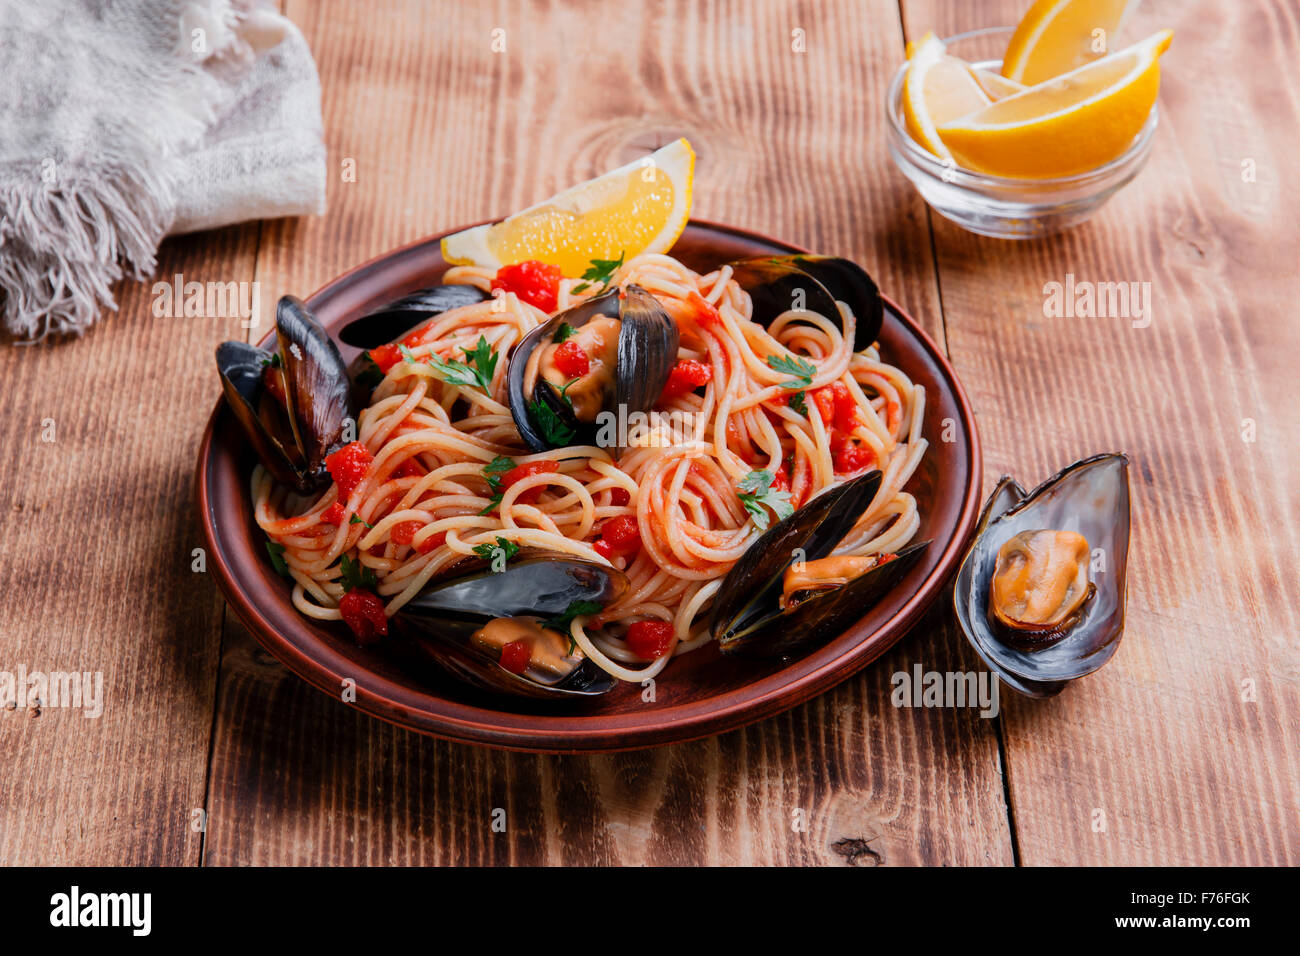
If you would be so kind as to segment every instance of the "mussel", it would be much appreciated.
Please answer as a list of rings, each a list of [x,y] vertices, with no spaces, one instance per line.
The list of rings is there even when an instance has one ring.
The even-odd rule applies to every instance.
[[[913,567],[929,542],[911,544],[890,558],[827,557],[870,505],[883,479],[880,471],[872,471],[827,490],[784,519],[770,526],[748,549],[724,579],[717,593],[710,628],[723,653],[762,657],[790,655],[793,651],[824,642],[857,620]]]
[[[602,412],[627,415],[652,409],[677,361],[679,338],[678,326],[651,293],[633,283],[592,298],[558,314],[529,333],[512,351],[507,374],[509,405],[517,428],[526,443],[535,451],[596,442],[597,420]],[[557,361],[557,353],[567,338],[578,344],[590,364],[587,372],[571,376]]]
[[[227,401],[264,465],[278,481],[305,494],[319,487],[327,477],[323,460],[342,443],[346,422],[355,421],[354,399],[347,371],[337,347],[301,301],[291,296],[283,296],[276,307],[276,351],[267,351],[240,341],[223,342],[216,350],[216,359]]]
[[[434,286],[416,291],[348,323],[339,331],[339,338],[344,344],[367,350],[397,341],[422,323],[435,316],[452,309],[485,301],[490,296],[475,286],[457,284]]]
[[[732,262],[733,277],[752,299],[752,320],[766,327],[778,316],[793,309],[815,312],[837,321],[841,317],[835,301],[843,301],[853,313],[855,322],[853,351],[863,351],[877,340],[883,323],[884,307],[877,285],[861,266],[845,258],[807,254],[753,257]]]
[[[973,541],[956,576],[953,602],[963,632],[982,659],[1012,688],[1031,697],[1050,697],[1060,692],[1067,682],[1099,669],[1117,650],[1124,628],[1130,509],[1127,457],[1110,453],[1077,461],[1028,493],[1008,475],[1000,480],[985,506]]]
[[[392,622],[395,632],[415,645],[424,656],[462,681],[487,691],[536,698],[588,697],[607,693],[618,681],[581,654],[564,631],[565,618],[614,601],[628,589],[627,578],[610,566],[557,555],[542,555],[513,561],[499,573],[488,570],[432,583],[397,613]],[[502,661],[507,644],[526,641],[526,654],[519,673],[508,669]]]

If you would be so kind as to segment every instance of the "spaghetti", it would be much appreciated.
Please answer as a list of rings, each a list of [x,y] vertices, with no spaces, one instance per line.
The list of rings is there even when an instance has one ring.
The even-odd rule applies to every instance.
[[[915,499],[904,488],[928,447],[921,433],[925,395],[902,371],[882,360],[876,346],[853,353],[854,317],[842,303],[840,317],[790,310],[765,327],[750,320],[751,300],[726,267],[702,276],[667,255],[645,254],[626,263],[611,278],[616,285],[638,284],[656,297],[680,328],[679,368],[694,369],[697,377],[666,393],[654,410],[672,425],[652,428],[623,450],[585,445],[532,453],[520,439],[505,399],[506,357],[515,343],[550,316],[512,291],[440,314],[410,336],[357,420],[356,439],[368,454],[363,469],[317,496],[303,497],[279,484],[259,465],[251,478],[256,520],[281,552],[294,583],[293,602],[304,615],[320,620],[340,620],[344,557],[376,576],[375,590],[389,618],[440,574],[488,549],[512,546],[610,563],[624,571],[631,586],[613,605],[573,620],[571,634],[582,652],[614,677],[637,682],[658,674],[671,658],[707,643],[710,605],[721,580],[769,521],[768,505],[797,507],[821,491],[862,471],[878,467],[884,475],[874,500],[834,553],[867,555],[895,553],[914,537],[920,522]],[[439,363],[459,358],[484,345],[498,358],[483,385],[451,384]],[[651,655],[627,640],[631,625],[644,620],[671,624],[670,640]],[[559,279],[555,309],[565,310],[598,291],[579,279]],[[491,290],[495,273],[477,267],[455,267],[443,281]],[[756,503],[737,492],[756,472],[774,495]],[[809,375],[795,384],[772,358],[803,359]]]

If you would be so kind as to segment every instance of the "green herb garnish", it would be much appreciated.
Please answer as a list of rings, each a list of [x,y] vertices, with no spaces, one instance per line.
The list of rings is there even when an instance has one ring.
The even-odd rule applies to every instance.
[[[562,322],[557,329],[553,339],[553,343],[562,343],[572,336],[576,331],[573,327],[566,322]]]
[[[570,642],[569,653],[573,654],[576,649],[576,642],[571,633],[571,624],[575,617],[599,613],[603,609],[603,605],[597,602],[585,600],[574,600],[569,604],[564,613],[556,617],[541,622],[541,626],[558,632],[568,637]]]
[[[444,382],[452,385],[482,388],[485,392],[489,392],[492,380],[499,357],[487,342],[482,334],[473,349],[461,348],[467,358],[467,362],[462,362],[452,359],[444,359],[432,354],[428,357],[428,363],[437,371]],[[401,350],[404,358],[412,363],[417,361],[408,348],[402,345]]]
[[[278,351],[272,353],[268,359],[263,359],[261,364],[263,368],[269,367],[274,368],[282,368],[282,361],[280,353]]]
[[[804,417],[808,417],[808,411],[806,403],[806,393],[801,390],[789,396],[788,404],[791,409]]]
[[[564,447],[573,439],[576,433],[573,428],[566,424],[552,408],[543,401],[533,400],[527,405],[530,417],[540,430],[547,444],[553,447]]]
[[[287,578],[291,576],[288,566],[283,557],[285,546],[267,539],[266,547],[275,571],[280,575]]]
[[[359,561],[353,561],[346,553],[341,560],[342,583],[346,593],[356,589],[374,588],[377,584],[377,577],[371,569],[364,567]]]
[[[774,478],[773,473],[765,469],[749,472],[737,485],[739,499],[750,514],[753,522],[760,530],[766,530],[769,523],[769,516],[765,508],[770,508],[780,520],[793,513],[794,508],[789,499],[791,494],[786,491],[775,491],[770,488]]]
[[[349,519],[349,524],[362,524],[369,529],[373,529],[373,525],[361,518],[358,513],[353,512]]]
[[[479,512],[480,516],[489,514],[499,505],[503,497],[500,475],[512,469],[516,465],[512,458],[504,456],[497,456],[481,470],[492,494],[491,493],[489,505]]]
[[[494,561],[499,553],[503,554],[502,563],[508,562],[518,553],[519,547],[513,542],[498,535],[496,544],[484,543],[473,548],[474,553],[485,560]]]
[[[622,252],[617,260],[591,259],[591,265],[583,274],[581,278],[585,281],[576,286],[571,290],[575,293],[585,292],[593,284],[598,282],[602,285],[598,292],[603,293],[607,288],[615,273],[624,263],[625,252]]]
[[[817,368],[804,359],[796,356],[787,357],[774,355],[768,357],[767,364],[774,370],[792,375],[792,379],[780,383],[780,387],[788,389],[801,389],[810,386],[813,378],[817,373]]]

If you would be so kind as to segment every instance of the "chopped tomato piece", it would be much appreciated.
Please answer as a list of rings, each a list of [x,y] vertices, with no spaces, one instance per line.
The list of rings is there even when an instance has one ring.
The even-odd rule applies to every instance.
[[[630,502],[630,494],[625,488],[613,488],[611,494],[611,503],[616,506],[627,506]]]
[[[399,346],[394,344],[385,344],[370,350],[368,354],[371,359],[385,375],[397,364],[403,359]]]
[[[416,533],[425,526],[422,522],[415,520],[396,523],[391,530],[390,537],[393,543],[399,545],[409,545]]]
[[[388,633],[388,620],[384,610],[384,603],[374,592],[363,588],[356,588],[347,592],[340,602],[339,609],[343,619],[354,633],[357,643],[362,644],[371,644]]]
[[[501,267],[491,285],[491,289],[512,292],[519,298],[550,314],[556,310],[559,283],[563,274],[559,267],[534,260],[527,261]]]
[[[713,372],[712,367],[696,360],[684,359],[679,361],[673,369],[661,393],[660,400],[665,401],[682,396],[711,381]]]
[[[641,658],[654,660],[668,653],[672,647],[675,633],[673,623],[654,620],[633,622],[628,629],[626,641],[630,649]]]
[[[604,557],[617,556],[629,556],[635,554],[642,547],[638,523],[635,517],[628,515],[619,515],[610,519],[602,526],[601,539],[610,551],[610,555],[605,555],[602,549],[596,548]]]
[[[325,459],[326,466],[331,476],[339,488],[339,500],[347,500],[356,488],[365,478],[373,461],[373,456],[363,443],[354,441],[337,450]]]
[[[612,560],[614,556],[614,552],[612,546],[602,538],[593,543],[593,549],[600,555],[607,560]]]
[[[342,524],[346,515],[346,511],[342,503],[336,501],[321,513],[321,521],[337,526]]]
[[[869,446],[846,438],[841,432],[834,432],[831,445],[834,470],[836,474],[851,474],[863,471],[875,464],[875,454]]]
[[[445,531],[430,536],[416,545],[415,549],[420,555],[428,554],[445,543],[447,535]]]
[[[531,651],[530,642],[524,638],[503,645],[500,661],[500,666],[509,671],[516,674],[524,674],[531,658]]]
[[[688,294],[687,301],[695,309],[697,322],[704,326],[710,326],[719,323],[721,319],[717,309],[695,290]]]
[[[590,357],[578,342],[570,339],[560,344],[554,352],[553,359],[556,369],[570,379],[576,378],[587,374],[590,370]]]
[[[771,489],[777,491],[789,491],[790,487],[789,474],[786,463],[784,461],[776,471],[771,484]]]
[[[503,474],[501,481],[502,488],[508,488],[523,479],[538,474],[553,472],[557,472],[559,468],[558,463],[552,460],[544,460],[519,464]],[[527,504],[536,503],[544,488],[541,484],[523,492],[517,497],[516,501]]]

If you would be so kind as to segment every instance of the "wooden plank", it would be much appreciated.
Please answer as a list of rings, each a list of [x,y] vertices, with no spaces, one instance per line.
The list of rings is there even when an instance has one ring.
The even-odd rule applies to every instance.
[[[888,172],[878,116],[889,74],[902,53],[897,7],[844,1],[813,6],[774,2],[665,7],[606,2],[568,5],[417,3],[329,7],[290,2],[287,13],[304,28],[322,72],[331,175],[327,218],[268,224],[257,272],[269,292],[306,294],[342,270],[398,244],[459,224],[504,214],[684,134],[698,149],[695,213],[857,258],[942,338],[924,209]],[[919,660],[935,670],[971,669],[974,659],[940,613],[862,676],[786,715],[720,738],[643,753],[587,758],[511,755],[427,740],[358,715],[303,684],[267,659],[235,621],[228,621],[214,747],[207,863],[990,863],[1012,862],[994,729],[969,711],[899,710],[889,706],[889,675]],[[494,835],[488,824],[493,807],[507,809],[508,831]],[[491,52],[492,30],[505,28],[506,53]],[[794,30],[803,30],[808,52],[793,52]],[[348,159],[355,160],[356,182],[340,178]],[[805,812],[807,833],[793,830],[796,809]]]
[[[1126,639],[1112,664],[1053,701],[1007,701],[1005,727],[1008,770],[1020,857],[1026,864],[1294,864],[1300,857],[1300,679],[1294,647],[1297,534],[1295,490],[1300,473],[1294,361],[1300,334],[1285,309],[1299,297],[1295,197],[1281,188],[1283,169],[1300,148],[1297,3],[1145,2],[1129,35],[1137,39],[1165,26],[1176,29],[1173,47],[1163,60],[1160,130],[1148,169],[1089,224],[1060,238],[1020,244],[981,239],[935,217],[941,292],[951,354],[980,414],[988,477],[1011,471],[1029,486],[1071,460],[1096,451],[1125,450],[1133,458],[1134,526]],[[1123,319],[1046,319],[1042,287],[1069,274],[1080,280],[1151,282],[1154,310],[1148,329]],[[908,37],[1014,22],[1027,3],[905,0]],[[1255,164],[1255,181],[1242,177],[1247,159]]]
[[[223,602],[206,574],[192,571],[192,550],[202,545],[192,493],[195,449],[216,392],[211,350],[219,340],[240,335],[238,318],[153,316],[150,283],[123,283],[119,289],[120,314],[108,314],[84,338],[0,349],[0,489],[4,547],[0,557],[0,670],[101,672],[102,716],[88,720],[89,708],[0,709],[0,749],[5,755],[5,772],[0,780],[0,864],[173,865],[198,863],[201,833],[191,828],[192,813],[203,808]],[[238,282],[251,280],[257,227],[247,226],[164,243],[157,275],[168,280]]]

